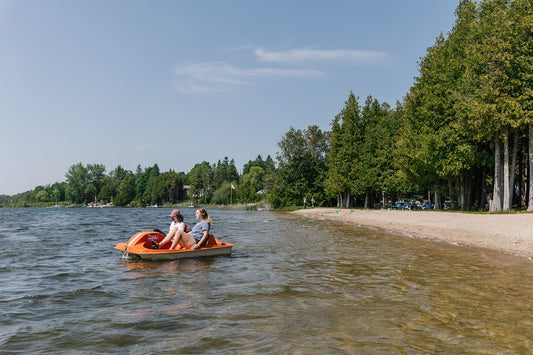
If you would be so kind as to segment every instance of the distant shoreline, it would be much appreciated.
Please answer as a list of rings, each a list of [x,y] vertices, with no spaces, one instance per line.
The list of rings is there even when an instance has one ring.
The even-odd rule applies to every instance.
[[[271,210],[271,206],[263,202],[257,202],[259,203],[237,204],[217,205],[184,203],[168,205],[140,206],[115,206],[111,204],[99,205],[65,204],[67,203],[53,205],[51,204],[47,204],[9,205],[4,205],[0,204],[0,208],[158,208],[162,209],[167,208],[167,209],[180,208],[198,208],[203,207],[207,209],[230,210]]]
[[[461,245],[485,248],[505,253],[509,253],[520,256],[525,256],[532,260],[533,256],[533,213],[501,214],[474,214],[455,212],[425,211],[372,210],[354,209],[322,208],[300,209],[291,213],[312,218],[320,218],[352,223],[359,225],[376,227],[384,230],[404,233],[414,236]]]

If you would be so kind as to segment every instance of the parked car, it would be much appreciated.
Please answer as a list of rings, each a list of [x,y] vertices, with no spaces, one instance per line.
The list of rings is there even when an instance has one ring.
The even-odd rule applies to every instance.
[[[403,202],[397,202],[396,205],[391,206],[392,209],[411,210],[420,210],[431,209],[434,207],[433,206],[420,203],[420,201],[410,200],[412,201],[407,202],[401,201]]]
[[[395,209],[400,210],[398,209],[405,210],[411,210],[411,203],[409,202],[397,202],[397,204],[390,207],[393,209]]]

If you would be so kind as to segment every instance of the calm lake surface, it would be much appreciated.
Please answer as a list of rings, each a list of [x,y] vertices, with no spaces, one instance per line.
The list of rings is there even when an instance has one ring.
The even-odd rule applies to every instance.
[[[127,261],[114,248],[116,243],[126,241],[137,232],[154,228],[168,230],[170,209],[68,208],[40,209],[0,209],[0,244],[4,246],[0,266],[0,353],[114,353],[133,354],[178,353],[311,354],[397,353],[533,353],[533,261],[523,258],[422,240],[335,222],[315,220],[280,212],[208,210],[214,222],[212,232],[219,240],[236,244],[230,257],[163,262]],[[195,224],[194,209],[184,209],[185,223]]]

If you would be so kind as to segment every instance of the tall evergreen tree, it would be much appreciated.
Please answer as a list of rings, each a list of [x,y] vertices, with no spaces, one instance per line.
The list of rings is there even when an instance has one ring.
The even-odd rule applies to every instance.
[[[354,192],[358,192],[356,174],[360,167],[356,163],[358,159],[358,151],[362,146],[364,129],[361,114],[361,109],[358,102],[358,98],[351,92],[341,112],[333,119],[330,140],[330,145],[327,162],[327,166],[328,170],[325,185],[326,191],[332,196],[337,196],[337,205],[340,207],[350,207],[352,204],[352,197]]]

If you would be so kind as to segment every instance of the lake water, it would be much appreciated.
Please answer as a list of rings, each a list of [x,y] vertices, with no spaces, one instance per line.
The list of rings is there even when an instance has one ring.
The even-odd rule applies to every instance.
[[[320,221],[278,212],[208,210],[214,222],[212,233],[222,241],[236,243],[231,256],[166,262],[127,261],[114,248],[116,243],[126,241],[137,232],[154,228],[168,229],[170,209],[100,209],[94,208],[16,209],[0,208],[0,244],[4,247],[0,265],[0,353],[108,353],[141,354],[159,353],[256,354],[451,353],[533,353],[533,262],[525,258],[422,240],[330,221]],[[182,211],[189,226],[195,224],[193,208]]]

